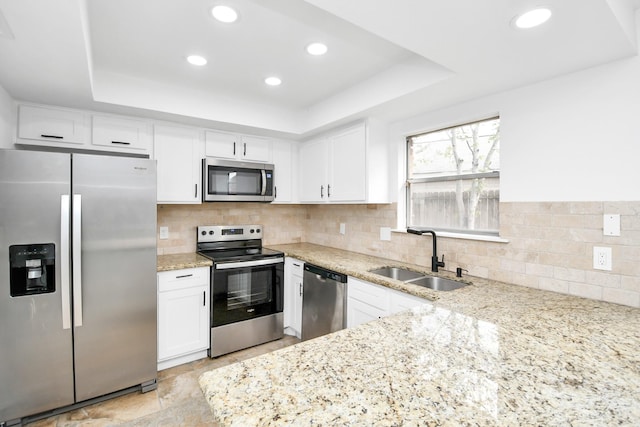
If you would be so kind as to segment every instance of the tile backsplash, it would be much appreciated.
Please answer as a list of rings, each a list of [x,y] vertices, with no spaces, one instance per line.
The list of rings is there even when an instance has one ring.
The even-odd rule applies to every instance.
[[[500,234],[508,243],[487,242],[439,237],[438,242],[439,255],[445,255],[446,269],[455,271],[456,266],[467,269],[470,275],[526,286],[632,306],[640,308],[640,202],[501,202],[500,207]],[[426,266],[430,265],[431,237],[393,232],[390,241],[380,240],[380,227],[396,227],[396,204],[374,205],[283,205],[252,203],[208,203],[200,205],[158,205],[158,226],[169,226],[169,240],[158,240],[158,254],[165,254],[195,251],[196,227],[202,225],[255,223],[264,225],[264,245],[288,243],[308,242]],[[593,269],[593,246],[612,247],[612,271],[603,271]],[[604,214],[621,214],[621,236],[613,237],[603,235],[603,218]],[[345,234],[340,234],[340,224],[345,224]]]

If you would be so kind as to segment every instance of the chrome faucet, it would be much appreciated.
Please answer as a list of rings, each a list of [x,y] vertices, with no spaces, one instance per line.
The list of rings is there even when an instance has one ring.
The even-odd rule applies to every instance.
[[[407,228],[407,232],[414,234],[423,235],[428,233],[432,235],[433,251],[431,259],[431,272],[438,272],[438,267],[445,267],[444,256],[443,254],[441,262],[439,259],[437,253],[437,237],[435,231],[431,230],[424,230],[411,228]]]

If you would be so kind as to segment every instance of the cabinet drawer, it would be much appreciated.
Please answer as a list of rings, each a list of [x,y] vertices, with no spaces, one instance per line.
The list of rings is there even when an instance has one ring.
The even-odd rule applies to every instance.
[[[209,285],[209,267],[201,267],[199,268],[184,269],[162,272],[158,272],[158,291],[163,292],[205,285]]]
[[[348,282],[348,295],[350,299],[355,299],[386,312],[388,308],[389,300],[387,290],[386,288],[349,277]]]
[[[286,263],[289,269],[291,274],[298,277],[303,277],[304,273],[304,262],[297,259],[290,258],[286,258]]]
[[[42,145],[64,146],[70,144],[85,144],[88,139],[88,131],[86,121],[86,115],[78,111],[22,105],[19,107],[18,126],[18,138],[42,141],[47,141]]]
[[[151,125],[143,121],[115,117],[99,116],[93,116],[93,133],[92,144],[98,146],[97,149],[102,149],[102,147],[109,147],[115,151],[138,151],[147,152],[151,149],[152,139]]]

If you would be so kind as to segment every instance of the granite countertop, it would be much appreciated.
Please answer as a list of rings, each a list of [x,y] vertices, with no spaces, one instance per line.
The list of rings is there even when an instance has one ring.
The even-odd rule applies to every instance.
[[[195,253],[185,253],[165,255],[159,255],[157,258],[157,271],[160,272],[199,267],[208,267],[213,264],[211,260],[194,252]]]
[[[485,425],[490,426],[539,425],[640,425],[640,310],[618,305],[479,279],[471,278],[472,285],[452,292],[440,293],[429,302],[412,310],[304,342],[278,351],[204,373],[200,378],[200,384],[217,420],[223,425],[388,425]],[[371,264],[402,265],[391,261],[308,244],[275,246],[304,261],[332,268],[372,282],[366,271]]]

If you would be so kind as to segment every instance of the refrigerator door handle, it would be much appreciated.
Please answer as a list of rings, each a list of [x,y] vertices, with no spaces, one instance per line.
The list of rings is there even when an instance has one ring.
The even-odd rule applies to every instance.
[[[61,221],[60,225],[61,233],[60,256],[61,281],[62,325],[63,329],[70,329],[71,325],[70,288],[70,262],[69,258],[70,252],[70,231],[69,227],[70,223],[70,199],[69,195],[61,195]]]
[[[82,313],[82,282],[81,255],[82,249],[81,245],[82,239],[82,204],[81,195],[73,195],[73,228],[72,232],[73,240],[72,244],[73,280],[73,299],[74,327],[82,326],[83,322]]]

